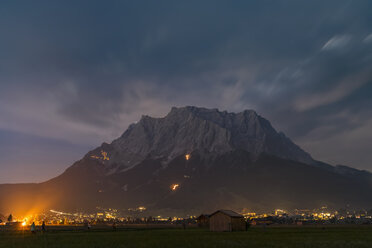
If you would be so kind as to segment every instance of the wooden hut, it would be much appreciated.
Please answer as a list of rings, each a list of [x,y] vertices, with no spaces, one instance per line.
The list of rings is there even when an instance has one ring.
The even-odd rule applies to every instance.
[[[209,226],[209,215],[205,214],[202,214],[198,217],[197,218],[198,227],[204,228],[208,228]]]
[[[231,210],[219,210],[210,215],[209,219],[209,223],[210,231],[245,231],[246,229],[246,222],[243,216]]]

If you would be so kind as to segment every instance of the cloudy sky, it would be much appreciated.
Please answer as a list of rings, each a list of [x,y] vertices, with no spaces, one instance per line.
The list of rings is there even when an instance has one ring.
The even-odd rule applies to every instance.
[[[17,182],[40,182],[59,174],[88,151],[104,142],[110,142],[144,114],[159,117],[165,115],[172,106],[194,105],[232,111],[252,109],[271,121],[276,129],[284,132],[316,159],[333,164],[343,164],[372,171],[372,51],[372,1],[320,0],[194,1],[95,1],[57,0],[33,1],[1,0],[0,5],[0,183]]]

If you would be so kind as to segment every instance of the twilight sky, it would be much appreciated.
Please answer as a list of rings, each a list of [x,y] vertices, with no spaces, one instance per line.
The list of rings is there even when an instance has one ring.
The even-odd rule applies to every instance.
[[[1,0],[0,5],[0,183],[19,182],[39,182],[58,175],[87,152],[104,141],[109,142],[123,133],[128,125],[137,120],[144,114],[157,117],[164,116],[172,106],[193,105],[237,112],[246,109],[253,109],[269,120],[278,131],[282,131],[315,158],[333,164],[343,164],[372,171],[372,51],[372,0],[337,0],[331,1],[317,0],[195,1],[95,1],[57,0],[33,1]]]

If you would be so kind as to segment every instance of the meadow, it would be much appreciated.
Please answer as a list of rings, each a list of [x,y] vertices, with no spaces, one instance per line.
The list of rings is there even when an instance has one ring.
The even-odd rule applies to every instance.
[[[153,248],[160,247],[164,248],[169,247],[190,247],[194,248],[201,247],[282,247],[326,248],[363,247],[372,247],[372,226],[329,226],[325,227],[313,226],[305,226],[301,227],[252,227],[247,232],[215,233],[204,229],[192,228],[184,230],[180,229],[126,228],[119,228],[115,231],[106,228],[94,228],[91,230],[71,230],[73,229],[49,230],[44,234],[40,232],[33,234],[28,232],[4,230],[0,230],[0,247],[15,248],[68,248],[114,248],[149,247]]]

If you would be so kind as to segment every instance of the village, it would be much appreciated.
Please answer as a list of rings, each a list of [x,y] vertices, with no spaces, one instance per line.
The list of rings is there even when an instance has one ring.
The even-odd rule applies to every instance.
[[[330,225],[343,224],[372,225],[372,211],[351,211],[345,210],[331,211],[324,207],[312,210],[295,210],[291,212],[280,209],[276,209],[271,213],[257,213],[245,211],[240,213],[230,210],[218,210],[212,213],[195,216],[190,215],[181,217],[175,216],[146,216],[146,208],[142,206],[134,209],[127,209],[131,214],[124,217],[119,210],[110,208],[106,209],[102,208],[97,208],[97,212],[88,214],[84,213],[68,213],[55,210],[40,214],[30,215],[26,217],[8,216],[0,215],[0,227],[27,230],[34,223],[35,227],[45,225],[52,228],[63,227],[87,228],[88,229],[96,227],[131,228],[141,227],[176,228],[204,228],[213,231],[245,231],[251,226],[261,226],[265,227],[269,225],[279,226],[280,225],[293,225],[297,226],[308,225]]]

